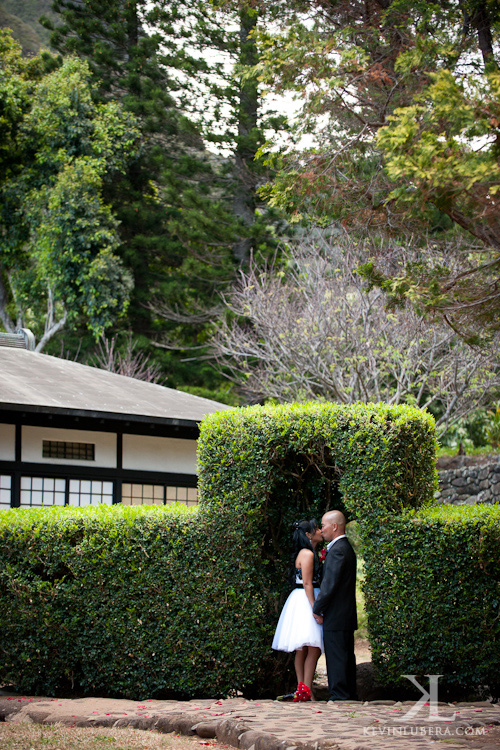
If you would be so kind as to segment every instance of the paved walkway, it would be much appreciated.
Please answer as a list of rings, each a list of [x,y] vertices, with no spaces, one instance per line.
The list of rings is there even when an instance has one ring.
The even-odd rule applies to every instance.
[[[377,701],[340,703],[328,706],[325,702],[295,704],[268,700],[252,701],[242,699],[175,701],[148,700],[141,703],[127,700],[98,698],[72,699],[37,698],[2,695],[0,699],[0,720],[16,722],[61,723],[70,726],[127,726],[217,739],[222,744],[248,750],[329,750],[445,750],[452,748],[488,749],[500,748],[500,706],[487,703],[438,704],[441,721],[429,721],[429,706],[423,706],[413,719],[404,715],[416,704],[412,702]]]

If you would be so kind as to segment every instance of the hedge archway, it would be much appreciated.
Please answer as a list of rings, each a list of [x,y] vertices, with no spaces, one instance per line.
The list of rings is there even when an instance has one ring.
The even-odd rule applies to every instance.
[[[201,425],[199,456],[201,505],[197,508],[100,506],[3,511],[0,520],[0,680],[27,693],[117,695],[133,698],[243,695],[272,697],[280,692],[288,674],[270,648],[289,554],[289,522],[303,515],[320,516],[332,503],[357,520],[364,549],[366,576],[365,592],[373,660],[386,683],[402,682],[401,674],[444,674],[450,688],[482,685],[497,696],[500,655],[500,507],[465,508],[431,507],[436,482],[434,430],[432,416],[408,406],[306,404],[236,409],[208,417]]]
[[[359,522],[366,567],[365,592],[373,659],[385,683],[406,685],[404,674],[443,674],[442,684],[452,692],[474,686],[498,695],[500,652],[500,584],[494,559],[500,554],[500,508],[431,509],[437,484],[434,420],[428,413],[408,406],[392,407],[384,404],[350,405],[312,403],[271,407],[253,407],[211,415],[202,424],[199,452],[201,496],[207,508],[232,518],[261,552],[261,560],[266,570],[267,599],[263,604],[273,626],[278,614],[272,591],[279,593],[285,572],[291,521],[308,513],[318,517],[332,505],[331,485],[335,482],[339,494],[334,505]],[[289,476],[302,480],[302,487],[290,488]]]

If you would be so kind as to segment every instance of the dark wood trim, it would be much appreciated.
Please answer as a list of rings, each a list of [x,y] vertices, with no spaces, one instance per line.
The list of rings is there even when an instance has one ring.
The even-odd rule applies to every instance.
[[[116,463],[117,469],[121,471],[123,468],[123,434],[119,431],[116,436]],[[113,504],[117,504],[121,502],[122,496],[122,482],[121,478],[117,477],[113,482]]]
[[[115,433],[124,433],[136,435],[152,435],[160,437],[174,437],[182,439],[197,439],[199,435],[198,422],[191,420],[169,419],[157,419],[148,416],[108,414],[103,412],[83,412],[76,410],[50,409],[46,407],[17,407],[13,405],[7,406],[0,404],[0,422],[10,424],[19,424],[77,430],[100,431]]]
[[[123,469],[123,433],[116,433],[116,465],[117,469]]]
[[[0,460],[0,473],[14,475],[15,473],[24,476],[57,477],[65,477],[69,479],[91,479],[105,481],[116,481],[136,483],[167,484],[174,486],[197,487],[197,475],[168,472],[131,470],[102,467],[94,467],[66,465],[57,465],[41,463],[21,463]]]
[[[22,424],[18,422],[15,425],[15,462],[22,462]]]
[[[15,425],[15,449],[14,454],[15,456],[14,467],[11,473],[11,508],[20,507],[20,495],[21,473],[19,469],[22,461],[22,425],[18,421]]]
[[[15,508],[20,506],[20,483],[21,475],[19,471],[15,471],[11,473],[11,507]]]

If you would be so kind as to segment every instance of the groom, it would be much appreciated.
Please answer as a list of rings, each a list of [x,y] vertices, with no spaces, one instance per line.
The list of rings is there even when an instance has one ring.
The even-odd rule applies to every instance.
[[[356,700],[356,667],[354,651],[354,631],[357,627],[355,591],[356,579],[356,556],[352,547],[345,534],[345,517],[339,510],[326,512],[322,519],[321,534],[328,543],[320,591],[314,603],[313,612],[316,620],[323,623],[323,632],[330,700],[337,701]]]

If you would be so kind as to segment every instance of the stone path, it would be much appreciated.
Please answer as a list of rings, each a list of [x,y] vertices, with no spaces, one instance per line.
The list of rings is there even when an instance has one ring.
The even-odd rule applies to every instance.
[[[166,701],[150,700],[139,702],[117,699],[93,698],[73,699],[35,698],[4,695],[0,697],[0,720],[13,722],[28,721],[50,724],[59,722],[69,726],[130,726],[142,729],[215,738],[223,744],[247,750],[350,750],[442,750],[457,748],[474,750],[500,748],[500,705],[477,703],[438,704],[438,711],[443,720],[429,721],[429,706],[423,706],[411,720],[404,716],[415,704],[411,702],[380,701],[327,704],[321,701],[300,704],[284,703],[269,700],[251,701],[240,698],[220,700]]]

